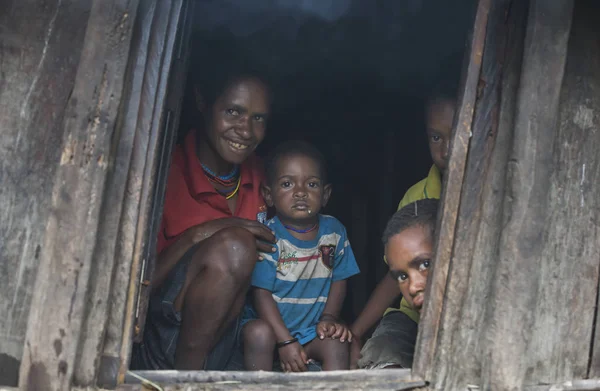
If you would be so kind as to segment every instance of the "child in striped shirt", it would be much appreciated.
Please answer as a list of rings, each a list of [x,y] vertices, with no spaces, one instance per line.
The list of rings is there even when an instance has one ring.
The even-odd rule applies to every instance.
[[[284,372],[304,372],[311,360],[321,362],[323,370],[349,369],[349,343],[353,339],[350,330],[339,318],[346,291],[346,279],[360,273],[344,227],[336,218],[318,213],[326,205],[331,193],[331,186],[327,181],[324,158],[315,148],[308,144],[299,141],[286,143],[276,148],[267,165],[267,183],[262,192],[267,204],[276,209],[276,216],[266,224],[276,235],[276,253],[263,254],[264,260],[257,263],[252,276],[253,307],[246,307],[242,330],[245,368],[249,370],[272,370],[274,361],[277,356]]]

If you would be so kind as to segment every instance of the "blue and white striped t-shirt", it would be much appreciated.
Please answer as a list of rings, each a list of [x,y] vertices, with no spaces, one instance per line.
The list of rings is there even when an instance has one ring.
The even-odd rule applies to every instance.
[[[284,322],[293,337],[297,338],[302,345],[306,344],[316,337],[316,326],[323,311],[329,294],[332,282],[346,279],[360,273],[344,227],[336,218],[325,215],[319,215],[319,232],[313,241],[302,241],[292,236],[276,216],[266,224],[274,231],[277,239],[276,252],[264,255],[264,261],[256,263],[251,282],[253,286],[271,291]],[[246,309],[246,318],[256,317],[256,313],[250,309]]]

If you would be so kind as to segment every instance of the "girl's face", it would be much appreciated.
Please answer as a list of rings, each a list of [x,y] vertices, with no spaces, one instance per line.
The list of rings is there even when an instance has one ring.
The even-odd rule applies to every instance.
[[[391,237],[385,247],[385,255],[388,261],[391,276],[398,281],[399,287],[402,294],[411,307],[420,312],[423,304],[424,296],[428,273],[433,257],[433,244],[429,227],[415,226],[406,229],[398,234]]]
[[[241,164],[256,148],[265,137],[266,123],[270,109],[269,91],[265,84],[256,78],[244,78],[230,84],[216,100],[209,112],[207,125],[205,131],[210,145],[222,159],[231,164]]]
[[[448,99],[439,98],[432,101],[428,104],[426,112],[426,123],[429,147],[432,158],[435,164],[441,172],[444,172],[447,166],[448,158],[448,150],[455,112],[455,102]]]

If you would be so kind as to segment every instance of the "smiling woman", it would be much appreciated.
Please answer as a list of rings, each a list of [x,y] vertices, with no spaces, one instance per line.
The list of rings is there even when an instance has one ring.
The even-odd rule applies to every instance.
[[[203,85],[194,82],[195,114],[182,144],[175,150],[167,182],[164,211],[158,237],[157,250],[158,256],[154,273],[148,315],[141,343],[134,346],[132,357],[132,368],[140,369],[225,369],[237,340],[239,329],[238,316],[242,307],[251,272],[258,257],[257,251],[272,252],[273,233],[260,223],[266,218],[266,207],[259,191],[263,173],[253,153],[265,136],[267,119],[270,109],[270,97],[268,85],[259,77],[250,73],[225,71]]]

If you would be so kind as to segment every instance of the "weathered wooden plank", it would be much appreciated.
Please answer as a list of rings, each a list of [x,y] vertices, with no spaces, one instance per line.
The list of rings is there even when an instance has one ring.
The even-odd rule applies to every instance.
[[[196,383],[200,382],[204,383],[230,381],[240,381],[245,383],[268,382],[284,382],[289,379],[293,379],[309,381],[322,381],[324,380],[332,382],[346,380],[352,381],[363,380],[367,380],[371,378],[378,378],[388,380],[406,381],[415,379],[409,369],[388,369],[386,370],[350,370],[328,371],[293,373],[288,373],[264,371],[185,371],[171,370],[149,371],[133,371],[134,374],[153,381],[164,383]],[[128,373],[126,380],[127,383],[134,383],[138,382],[137,378]]]
[[[335,389],[362,390],[406,390],[421,387],[425,385],[424,381],[412,377],[409,369],[397,369],[395,370],[381,370],[369,371],[365,370],[297,373],[255,372],[187,371],[135,371],[136,375],[160,385],[166,390],[171,389],[236,390],[240,389],[257,390],[263,389],[300,390],[311,390],[316,389],[331,390]],[[140,383],[140,379],[129,374],[126,379],[128,383]],[[141,389],[130,384],[121,386],[119,390]]]
[[[156,86],[156,78],[149,78],[145,71],[151,65],[149,46],[152,39],[156,39],[151,33],[157,31],[152,29],[156,6],[156,1],[145,1],[140,4],[134,33],[132,39],[132,54],[130,76],[130,91],[125,101],[124,112],[125,128],[135,130],[134,135],[132,153],[125,197],[123,201],[122,212],[115,253],[115,271],[110,300],[112,309],[108,315],[106,335],[103,348],[103,356],[100,363],[99,385],[115,385],[114,373],[118,371],[121,364],[120,355],[125,324],[128,292],[131,275],[131,266],[138,219],[140,194],[146,157],[147,139],[145,133],[149,128],[149,124],[153,109],[153,97]]]
[[[134,112],[122,112],[120,122],[117,126],[112,148],[116,151],[115,169],[108,178],[107,191],[104,196],[105,200],[101,214],[103,216],[98,233],[98,243],[94,254],[92,275],[96,277],[91,280],[91,296],[96,304],[88,309],[88,313],[85,317],[86,323],[82,340],[83,345],[79,352],[74,380],[75,385],[87,386],[95,383],[99,351],[104,340],[109,309],[121,313],[126,307],[125,301],[110,301],[110,295],[117,240],[128,176],[136,176],[142,173],[129,171],[133,148],[136,128],[127,126],[129,122],[137,120],[139,112],[135,110]],[[161,63],[161,72],[156,80],[159,88],[154,96],[154,110],[160,114],[154,117],[160,121],[164,103],[162,98],[171,66],[175,43],[175,38],[182,6],[181,0],[172,2],[161,2],[158,8],[158,14],[150,14],[165,20],[158,32],[162,38],[156,45],[165,49],[156,51],[156,61]],[[147,46],[141,48],[143,59],[133,59],[129,70],[129,81],[136,78],[135,72],[144,60],[148,52]],[[154,3],[146,3],[140,10],[141,17],[149,15],[147,6],[154,10]],[[127,284],[118,284],[113,286],[114,291],[127,293]],[[148,30],[150,26],[140,24],[150,22],[142,18],[138,24],[143,36],[144,29]],[[135,90],[133,98],[137,103],[139,109],[139,94]],[[118,365],[111,377],[116,385]],[[134,102],[129,101],[130,105],[135,106]],[[166,150],[170,150],[169,146],[165,145]]]
[[[573,323],[586,319],[590,308],[578,291],[585,292],[596,285],[597,259],[586,258],[595,245],[589,243],[590,235],[583,230],[589,227],[590,210],[581,211],[579,203],[581,195],[590,202],[593,194],[581,186],[580,158],[586,155],[584,144],[574,139],[575,134],[563,125],[557,127],[561,97],[561,92],[573,4],[572,0],[534,1],[530,4],[515,122],[512,151],[507,171],[507,185],[504,204],[504,220],[491,296],[488,302],[491,314],[485,326],[484,366],[482,384],[483,388],[518,389],[525,382],[563,380],[581,371],[580,365],[586,361],[591,332],[591,322],[577,329]],[[576,332],[571,336],[567,335],[569,330]]]
[[[139,274],[140,262],[148,257],[133,251],[142,248],[136,240],[146,240],[148,227],[146,221],[141,221],[139,216],[147,216],[147,208],[139,204],[148,205],[153,185],[146,176],[149,171],[148,166],[156,159],[148,151],[157,147],[157,143],[169,154],[171,141],[165,143],[155,135],[160,129],[173,140],[176,132],[182,97],[181,92],[187,72],[187,50],[183,51],[189,41],[189,33],[181,21],[189,13],[190,1],[157,2],[145,2],[140,9],[140,22],[137,28],[133,52],[136,57],[136,69],[131,72],[134,83],[134,94],[129,98],[126,117],[130,120],[126,128],[135,129],[134,145],[121,226],[117,229],[120,241],[117,246],[117,270],[110,299],[112,308],[108,324],[108,332],[101,362],[99,384],[109,387],[115,387],[120,376],[122,381],[128,365],[132,339],[132,322],[136,315],[136,297],[140,279]],[[169,83],[168,97],[166,91],[167,79]],[[163,112],[170,112],[165,117]]]
[[[499,236],[502,224],[502,203],[505,185],[505,170],[512,145],[512,131],[516,91],[519,79],[527,10],[527,3],[508,0],[494,2],[490,10],[477,100],[473,122],[473,136],[470,143],[458,217],[451,265],[443,304],[444,308],[440,323],[441,332],[439,337],[433,378],[429,379],[434,389],[465,389],[470,384],[478,384],[481,374],[482,355],[482,334],[484,330],[486,300],[489,296]]]
[[[373,381],[367,382],[360,381],[358,382],[338,382],[334,383],[316,382],[294,382],[287,384],[274,384],[270,383],[262,384],[224,383],[164,385],[160,387],[162,391],[217,391],[240,390],[258,390],[298,391],[325,390],[372,391],[393,391],[416,390],[426,383],[422,382],[395,382]],[[122,385],[117,388],[118,391],[147,391],[153,389],[139,385]]]
[[[112,283],[114,288],[110,290],[110,311],[107,315],[107,323],[103,349],[98,376],[98,384],[102,386],[114,386],[116,382],[116,375],[121,361],[119,357],[122,339],[128,286],[130,277],[132,247],[135,234],[135,224],[138,207],[136,201],[139,193],[134,190],[135,186],[141,186],[141,176],[139,167],[140,153],[136,153],[136,146],[139,150],[139,144],[135,144],[137,125],[141,114],[146,65],[148,60],[148,48],[152,23],[156,9],[154,1],[145,1],[140,3],[135,28],[132,39],[132,56],[128,73],[128,94],[124,98],[123,121],[122,128],[131,130],[126,133],[132,137],[132,149],[130,159],[125,165],[129,171],[127,179],[126,190],[122,205],[119,227],[114,230],[117,234],[117,242],[115,246],[115,263]]]
[[[0,315],[0,384],[16,385],[19,363],[22,353],[30,305],[39,258],[44,251],[43,236],[47,219],[53,178],[60,154],[62,135],[62,123],[67,101],[73,87],[75,73],[79,61],[91,0],[71,1],[57,1],[14,0],[1,2],[0,11],[0,102]]]
[[[600,32],[597,27],[597,21],[600,16],[600,3],[588,0],[577,2],[575,6],[571,40],[569,50],[571,51],[567,60],[567,77],[564,89],[572,92],[576,98],[580,93],[578,101],[574,101],[564,107],[570,110],[571,126],[576,133],[584,133],[588,137],[595,136],[596,148],[599,134],[600,112],[600,53],[597,48],[600,41]],[[594,378],[600,378],[600,322],[598,322],[598,300],[597,298],[594,336],[592,343],[592,357],[587,377]],[[595,238],[596,246],[600,242],[598,224],[599,220],[597,212],[599,206],[593,203],[598,197],[594,199],[579,198],[584,205],[583,209],[588,208],[597,214],[590,216],[595,220],[595,224],[590,224],[588,237]],[[597,185],[598,179],[586,173],[586,176],[581,183],[582,186]],[[596,248],[596,252],[591,258],[600,259],[600,249]],[[580,162],[583,175],[583,163],[589,173],[589,162]],[[593,159],[593,155],[586,156]],[[592,190],[597,193],[598,189]],[[582,192],[581,197],[585,197]]]
[[[185,68],[177,70],[184,75],[175,73],[170,81],[170,63],[161,69],[161,81],[157,92],[163,99],[157,107],[150,140],[147,169],[145,173],[147,196],[143,198],[146,204],[141,207],[142,218],[145,222],[145,234],[140,244],[141,256],[143,263],[140,273],[140,279],[142,283],[139,288],[135,317],[134,336],[136,341],[141,341],[148,307],[151,288],[150,284],[156,259],[156,242],[162,214],[166,178],[169,170],[173,145],[178,128],[173,125],[179,123],[179,105],[175,107],[167,107],[165,102],[170,99],[180,102],[184,94]],[[175,0],[172,5],[174,14],[169,20],[167,35],[168,40],[166,53],[170,56],[174,49],[175,42],[181,14],[182,0]],[[167,91],[167,84],[169,80],[169,91]],[[174,81],[179,81],[178,86]],[[173,55],[177,55],[176,49]]]
[[[188,46],[190,37],[191,23],[185,23],[186,17],[193,12],[187,8],[193,5],[187,0],[185,9],[183,1],[177,0],[170,3],[171,11],[170,16],[164,20],[157,19],[158,23],[168,28],[161,33],[166,36],[165,51],[168,55],[169,63],[149,63],[160,76],[155,93],[157,97],[154,109],[148,119],[152,121],[152,127],[143,129],[142,139],[146,139],[143,172],[144,181],[139,189],[140,195],[138,205],[139,211],[133,249],[129,286],[120,353],[119,382],[122,382],[127,371],[133,342],[142,336],[149,291],[144,290],[150,277],[151,269],[156,253],[156,241],[158,226],[156,222],[162,214],[162,205],[167,174],[170,163],[172,146],[175,139],[178,125],[185,80],[187,75],[187,61],[189,54]],[[176,60],[171,71],[171,55]],[[160,7],[157,15],[165,16],[164,12],[161,14]],[[152,56],[153,48],[151,44],[150,51]],[[156,56],[156,61],[162,58]],[[164,1],[160,6],[165,6]],[[167,81],[169,88],[167,92]],[[158,51],[157,47],[153,50]]]
[[[532,338],[528,346],[528,363],[525,381],[554,382],[587,377],[590,346],[592,340],[600,263],[600,162],[598,151],[600,147],[600,134],[598,127],[600,116],[600,54],[597,50],[600,36],[597,26],[600,8],[598,2],[585,1],[570,2],[577,12],[571,29],[559,105],[557,130],[550,165],[552,172],[548,194],[550,210],[546,211],[547,224],[543,249],[540,258],[543,262],[538,272],[540,278],[536,303],[532,311],[534,319]],[[565,3],[565,13],[561,16],[562,20],[570,17],[569,4]],[[541,130],[540,136],[549,137],[548,132]]]
[[[416,374],[428,380],[433,376],[431,364],[435,358],[439,326],[451,257],[459,206],[470,136],[480,71],[481,67],[485,36],[491,0],[478,0],[471,40],[466,55],[466,67],[462,78],[459,99],[459,105],[456,116],[450,148],[450,158],[445,178],[445,183],[438,226],[438,237],[436,241],[436,253],[432,275],[426,293],[428,298],[422,311],[422,319],[418,336],[413,368]]]
[[[555,384],[547,385],[525,386],[524,389],[526,391],[596,391],[600,390],[600,379],[582,379],[578,380],[571,380]]]
[[[93,251],[96,247],[100,213],[107,176],[113,166],[115,156],[111,144],[125,81],[124,77],[128,59],[131,33],[138,1],[133,0],[93,1],[79,66],[65,116],[62,154],[55,178],[50,207],[50,217],[46,227],[44,243],[45,251],[41,254],[36,287],[32,301],[20,374],[20,385],[23,390],[64,390],[70,387],[76,364],[78,349],[87,308],[96,304],[93,297],[88,296]]]
[[[217,391],[240,390],[253,390],[260,391],[264,390],[291,391],[331,390],[366,391],[392,391],[417,390],[425,384],[424,382],[410,382],[406,383],[393,381],[389,382],[380,381],[364,382],[339,382],[335,383],[313,382],[295,382],[287,384],[274,384],[270,383],[264,384],[224,383],[164,385],[159,390],[166,391]],[[140,385],[122,385],[117,388],[118,391],[147,391],[154,389]]]

